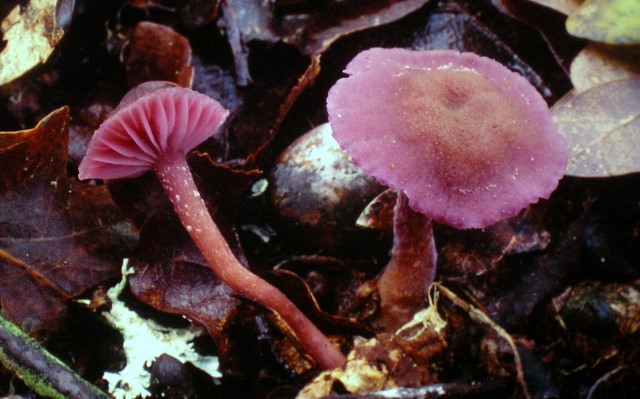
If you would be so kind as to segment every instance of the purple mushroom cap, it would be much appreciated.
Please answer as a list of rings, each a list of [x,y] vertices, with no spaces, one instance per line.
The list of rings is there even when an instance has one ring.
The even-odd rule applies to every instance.
[[[335,138],[361,168],[387,186],[406,194],[411,207],[439,222],[458,228],[481,228],[516,214],[530,203],[549,196],[564,173],[567,161],[566,144],[553,125],[547,105],[542,97],[526,79],[493,60],[473,54],[446,50],[424,51],[375,48],[361,52],[348,65],[345,71],[350,76],[339,80],[330,90],[327,101],[328,114]]]
[[[79,167],[79,179],[119,179],[135,177],[154,169],[166,156],[181,155],[185,156],[192,149],[214,134],[228,115],[228,111],[219,103],[207,96],[189,89],[178,87],[168,87],[148,94],[121,108],[101,125],[93,136],[86,155]]]

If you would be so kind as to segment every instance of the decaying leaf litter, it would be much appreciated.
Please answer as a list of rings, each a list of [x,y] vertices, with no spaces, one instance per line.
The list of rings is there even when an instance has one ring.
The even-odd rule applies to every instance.
[[[31,334],[87,380],[107,390],[102,374],[123,369],[126,359],[121,337],[100,315],[111,306],[105,291],[119,281],[123,257],[135,271],[120,299],[140,315],[168,326],[200,330],[192,344],[203,355],[218,355],[220,376],[211,377],[192,365],[165,357],[150,369],[148,392],[159,397],[347,397],[384,392],[387,397],[616,397],[637,393],[638,273],[640,216],[637,171],[638,56],[636,10],[619,0],[609,9],[605,2],[493,1],[349,1],[103,2],[33,1],[0,6],[3,33],[0,125],[0,296],[3,315]],[[327,184],[323,165],[306,164],[299,170],[287,170],[288,183],[312,205],[284,217],[271,201],[275,169],[295,138],[326,121],[325,98],[346,64],[361,50],[382,46],[421,50],[449,48],[489,56],[527,77],[552,107],[553,120],[570,145],[568,172],[550,199],[531,206],[515,217],[481,230],[460,230],[434,225],[438,254],[438,283],[431,292],[432,305],[397,335],[375,330],[377,300],[362,290],[388,260],[392,232],[388,211],[368,213],[370,229],[352,227],[363,209],[363,199],[343,194],[347,211],[327,215],[326,196],[302,188]],[[308,384],[319,372],[276,316],[235,295],[210,272],[171,210],[157,182],[145,175],[132,182],[78,183],[75,170],[95,129],[114,109],[128,90],[147,80],[173,80],[218,100],[232,113],[220,136],[200,146],[188,160],[211,212],[238,258],[289,296],[346,353],[356,346],[344,371],[334,370],[330,384]],[[11,65],[5,56],[28,42],[48,43],[29,64]],[[2,393],[34,397],[14,373],[2,371]],[[34,28],[19,36],[8,32],[18,15],[35,17]],[[627,12],[614,29],[606,29],[608,19],[622,6]],[[379,196],[369,207],[386,210],[396,200]],[[599,9],[596,22],[582,19],[586,7]],[[5,72],[25,68],[4,79]]]

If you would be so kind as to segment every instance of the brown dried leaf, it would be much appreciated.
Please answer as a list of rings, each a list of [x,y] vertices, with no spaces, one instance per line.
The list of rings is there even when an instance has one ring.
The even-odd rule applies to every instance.
[[[335,1],[329,6],[308,10],[302,13],[285,13],[280,20],[281,33],[285,42],[300,47],[303,53],[309,55],[321,53],[327,49],[338,39],[349,34],[374,27],[384,25],[399,20],[427,4],[429,0],[415,0],[399,1],[378,0],[365,2],[353,1]]]
[[[491,2],[498,7],[501,11],[534,28],[540,33],[562,69],[551,68],[554,75],[562,72],[568,72],[569,63],[584,46],[584,40],[569,35],[565,28],[566,14],[576,8],[578,0],[531,0],[527,1],[517,0],[495,0]],[[538,55],[540,52],[531,48],[531,51],[526,51],[522,54],[528,58],[533,54]],[[525,43],[533,37],[526,35],[521,37]],[[540,65],[550,65],[544,62]]]
[[[121,222],[118,212],[104,188],[83,186],[66,179],[66,153],[68,138],[69,110],[65,107],[55,111],[41,121],[34,129],[17,132],[0,132],[0,168],[3,172],[0,188],[0,301],[4,313],[19,323],[26,324],[29,331],[45,335],[58,328],[65,311],[65,301],[81,294],[91,287],[118,275],[120,262],[126,248],[127,225]]]
[[[56,7],[58,2],[54,0],[31,0],[28,6],[24,7],[17,5],[1,23],[0,29],[7,43],[0,53],[0,86],[20,77],[37,65],[45,62],[63,37],[64,32],[57,22],[56,17]]]
[[[553,121],[568,143],[570,158],[566,174],[584,177],[605,177],[632,173],[640,171],[640,135],[636,133],[640,130],[640,78],[631,78],[603,84],[580,93],[570,92],[551,108]]]
[[[457,230],[443,229],[437,237],[440,241],[439,264],[440,272],[448,276],[459,277],[465,277],[482,273],[491,268],[502,259],[507,256],[544,250],[549,244],[551,239],[550,234],[540,220],[544,215],[544,210],[536,207],[529,207],[525,212],[521,212],[518,216],[497,223],[485,229],[477,230]]]
[[[367,393],[398,387],[417,387],[438,381],[438,372],[447,349],[447,323],[438,312],[437,303],[431,303],[430,306],[417,313],[412,320],[394,332],[378,334],[374,339],[356,339],[353,350],[348,356],[347,362],[343,367],[324,372],[317,377],[300,392],[296,399],[324,398],[336,393],[336,386],[348,393],[363,395]]]
[[[255,87],[239,111],[228,123],[228,130],[233,133],[233,140],[237,141],[231,151],[232,155],[246,159],[247,165],[252,166],[256,164],[266,148],[271,142],[289,112],[305,89],[312,85],[320,71],[320,62],[319,57],[312,57],[309,63],[298,54],[284,53],[276,56],[277,60],[270,60],[269,64],[263,66],[268,83],[263,87]],[[286,57],[286,64],[281,63]]]
[[[550,300],[544,320],[555,329],[554,333],[564,338],[562,343],[583,361],[592,364],[604,361],[622,365],[630,358],[637,356],[637,342],[640,329],[640,283],[636,281],[627,284],[615,283],[603,283],[599,281],[588,281],[568,288]]]
[[[143,21],[137,24],[130,36],[130,43],[126,48],[124,62],[127,74],[127,80],[130,87],[134,87],[146,81],[168,81],[173,82],[183,87],[191,87],[194,71],[191,65],[191,46],[186,38],[169,27],[155,23]]]
[[[492,319],[510,331],[523,329],[528,323],[535,308],[546,298],[564,287],[566,280],[583,267],[580,263],[581,245],[584,239],[585,222],[584,218],[578,218],[565,227],[562,233],[555,236],[549,249],[536,256],[506,259],[484,274],[479,281],[478,287],[474,288],[467,285],[466,289],[474,291],[474,295],[484,304]]]
[[[281,262],[274,267],[275,273],[269,274],[276,277],[284,269],[291,271],[287,279],[280,278],[280,287],[283,291],[288,290],[289,294],[301,307],[305,308],[305,313],[318,313],[319,309],[317,305],[326,312],[330,312],[333,316],[319,314],[313,317],[317,320],[325,320],[324,325],[330,331],[346,330],[360,335],[369,336],[373,331],[363,323],[357,324],[354,320],[361,319],[355,315],[358,299],[356,298],[358,287],[361,286],[366,274],[349,263],[337,258],[315,255],[308,256],[295,256]],[[288,284],[292,284],[292,289],[287,288]],[[278,279],[272,282],[277,283]]]
[[[509,32],[504,32],[504,26],[507,22],[511,28],[518,26],[512,18],[484,17],[481,10],[475,10],[471,8],[475,2],[464,5],[456,1],[444,1],[437,4],[434,10],[429,17],[428,24],[414,38],[413,48],[419,50],[442,49],[452,49],[471,52],[492,58],[524,76],[548,100],[558,96],[558,91],[563,89],[563,78],[557,73],[557,69],[552,68],[553,77],[548,69],[557,62],[548,51],[546,42],[543,48],[540,47],[540,37],[528,36],[526,40],[512,40]],[[542,49],[533,57],[527,56],[534,46]],[[518,27],[526,32],[527,27]]]
[[[56,180],[65,165],[67,145],[67,134],[69,114],[69,109],[65,107],[51,113],[40,121],[35,128],[13,132],[0,132],[0,169],[2,173],[0,177],[0,195],[6,195],[18,187],[23,187],[35,178],[41,179]]]
[[[570,14],[576,10],[581,4],[584,0],[528,0],[530,1],[550,8],[562,13],[566,15]]]
[[[160,262],[139,261],[135,263],[136,274],[130,278],[129,282],[132,292],[143,302],[163,312],[183,315],[205,326],[210,335],[219,342],[223,338],[221,334],[225,320],[229,315],[240,304],[240,300],[234,297],[233,291],[225,285],[209,270],[207,266],[199,261],[199,254],[187,249],[182,251],[176,257],[169,257]]]
[[[323,310],[318,303],[308,284],[300,277],[294,273],[284,269],[278,269],[271,272],[267,278],[269,282],[279,288],[288,297],[320,328],[324,331],[350,331],[359,334],[366,334],[371,332],[365,326],[349,318],[332,315]],[[335,295],[337,293],[330,293]]]
[[[361,213],[356,221],[356,225],[363,228],[382,229],[392,229],[393,225],[393,212],[397,198],[397,193],[395,190],[387,189],[381,193],[372,200],[369,203]]]

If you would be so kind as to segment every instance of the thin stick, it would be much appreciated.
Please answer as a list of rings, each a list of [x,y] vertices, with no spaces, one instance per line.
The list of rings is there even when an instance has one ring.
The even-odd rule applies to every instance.
[[[510,334],[492,320],[482,311],[465,301],[464,301],[451,291],[442,285],[437,283],[434,283],[438,291],[442,293],[445,297],[451,301],[457,306],[463,309],[474,321],[487,326],[494,330],[497,334],[507,342],[513,353],[518,383],[519,383],[526,399],[530,399],[530,394],[527,387],[521,358],[516,346]]]
[[[82,378],[65,364],[51,354],[36,341],[21,330],[14,324],[0,316],[0,362],[7,369],[23,380],[26,385],[38,395],[49,398],[72,399],[109,399],[108,395]]]

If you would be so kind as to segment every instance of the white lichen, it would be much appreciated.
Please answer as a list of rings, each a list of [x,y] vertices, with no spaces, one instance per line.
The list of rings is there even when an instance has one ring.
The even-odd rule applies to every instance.
[[[109,392],[115,399],[145,398],[151,394],[147,389],[150,382],[150,373],[145,369],[145,365],[150,365],[159,356],[166,353],[182,362],[189,362],[215,378],[221,377],[217,356],[204,356],[196,352],[193,346],[193,340],[207,332],[200,328],[173,328],[161,325],[152,320],[143,319],[135,312],[130,309],[119,298],[122,291],[126,286],[128,275],[132,274],[134,270],[128,268],[128,260],[124,259],[122,267],[122,280],[107,292],[112,304],[111,310],[102,314],[110,325],[120,332],[124,340],[123,347],[126,357],[126,367],[118,372],[105,372],[103,378],[109,383]]]

